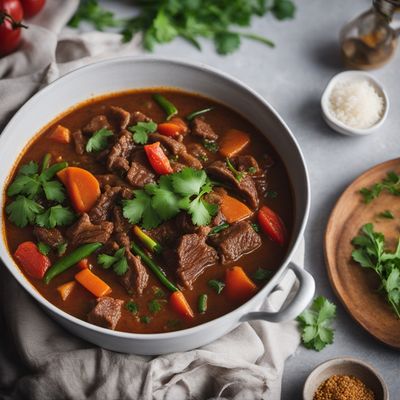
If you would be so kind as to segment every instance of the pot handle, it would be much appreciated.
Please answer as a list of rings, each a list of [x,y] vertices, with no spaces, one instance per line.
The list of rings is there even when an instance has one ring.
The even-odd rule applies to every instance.
[[[272,322],[279,322],[293,319],[299,315],[307,306],[313,298],[315,290],[315,281],[311,274],[293,262],[288,265],[288,269],[292,270],[299,281],[299,287],[297,292],[289,304],[282,310],[275,312],[267,312],[261,311],[248,313],[242,316],[240,320],[242,322],[254,320],[262,320]]]

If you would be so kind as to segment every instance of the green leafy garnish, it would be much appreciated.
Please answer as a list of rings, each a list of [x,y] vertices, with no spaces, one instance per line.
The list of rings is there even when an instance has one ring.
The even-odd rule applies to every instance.
[[[336,315],[336,306],[328,300],[322,296],[315,298],[310,308],[304,311],[296,318],[302,331],[302,342],[305,347],[309,349],[313,349],[317,351],[321,350],[329,344],[332,344],[334,339],[334,332],[331,326],[331,324]]]
[[[42,242],[38,242],[37,246],[40,253],[47,256],[49,253],[51,249],[52,248],[48,245]]]
[[[27,197],[20,195],[12,202],[6,207],[6,210],[9,220],[17,226],[22,228],[29,224],[33,224],[35,222],[36,218],[44,209],[41,205]]]
[[[140,317],[140,322],[145,323],[143,324],[147,324],[151,322],[151,317],[145,315]]]
[[[245,173],[243,172],[238,171],[233,165],[228,157],[226,159],[226,164],[228,168],[232,173],[237,181],[240,182],[243,178],[245,175]]]
[[[396,196],[400,196],[400,175],[392,171],[386,174],[388,175],[381,182],[375,183],[372,187],[368,188],[363,188],[359,191],[363,197],[363,201],[368,204],[373,200],[377,198],[384,190]]]
[[[220,294],[223,290],[225,286],[225,283],[222,282],[214,279],[208,281],[208,286],[213,289],[214,289],[217,294]]]
[[[247,172],[250,174],[255,174],[257,172],[257,168],[253,166],[252,166],[248,168]]]
[[[230,226],[230,224],[225,222],[226,223],[221,223],[221,224],[212,228],[209,233],[208,236],[212,236],[217,234],[222,231],[226,229]]]
[[[160,288],[156,286],[152,286],[153,292],[156,298],[160,299],[164,299],[166,296],[165,292]]]
[[[378,217],[389,219],[394,219],[394,217],[393,213],[389,210],[386,210],[378,214],[380,216]]]
[[[262,268],[258,268],[254,274],[253,273],[253,278],[258,281],[263,281],[268,279],[272,276],[273,272],[273,271],[266,269]]]
[[[215,153],[219,150],[219,146],[217,142],[205,139],[203,142],[203,146],[208,150],[213,153]]]
[[[112,267],[113,271],[119,276],[123,275],[127,272],[129,268],[127,260],[125,254],[125,248],[121,248],[115,252],[113,256],[108,255],[103,253],[98,255],[97,262],[105,269],[109,269]]]
[[[68,245],[67,242],[66,242],[59,244],[56,248],[58,256],[63,256],[65,253]]]
[[[186,116],[186,120],[191,121],[195,118],[211,111],[215,108],[213,107],[203,109],[194,111]]]
[[[93,133],[93,134],[89,139],[86,145],[86,152],[90,153],[93,152],[97,152],[106,149],[108,145],[108,137],[113,136],[113,132],[111,130],[104,128],[103,128]]]
[[[212,185],[204,171],[191,168],[185,168],[177,173],[162,176],[157,184],[156,183],[148,184],[141,190],[134,190],[134,199],[123,201],[123,215],[133,224],[141,223],[142,227],[146,229],[151,229],[157,226],[163,221],[168,220],[174,217],[181,211],[187,211],[191,217],[193,224],[200,226],[209,224],[213,215],[217,212],[217,205],[210,204],[203,200],[203,196],[212,190]]]
[[[70,225],[75,219],[75,214],[68,208],[64,207],[60,205],[56,205],[47,209],[44,213],[36,216],[36,224],[42,227],[49,228],[49,229],[53,228],[57,226],[63,226]]]
[[[164,301],[166,300],[162,301],[155,299],[153,299],[148,303],[148,307],[149,311],[153,314],[155,314],[161,311],[162,309],[162,302],[166,302]]]
[[[251,225],[255,232],[259,233],[260,231],[260,226],[256,223],[252,223]]]
[[[157,125],[154,121],[151,121],[147,122],[139,122],[135,125],[128,127],[128,130],[133,133],[133,139],[135,143],[140,144],[146,144],[148,140],[148,135],[155,132],[157,129]]]
[[[361,229],[361,235],[354,237],[351,244],[356,248],[352,253],[352,259],[365,268],[373,270],[378,276],[380,280],[379,290],[384,296],[399,319],[400,317],[400,238],[398,242],[395,252],[388,252],[385,248],[385,238],[382,233],[374,231],[373,224],[369,223],[364,225]]]
[[[84,0],[75,15],[68,24],[73,27],[77,27],[81,21],[89,21],[99,30],[109,27],[122,26],[123,41],[129,41],[138,31],[143,33],[143,46],[148,50],[152,51],[157,43],[161,44],[170,42],[179,36],[200,50],[201,48],[198,38],[204,37],[213,41],[217,51],[221,54],[228,54],[236,50],[239,46],[241,37],[252,39],[269,46],[274,46],[271,41],[261,36],[240,31],[236,32],[232,30],[233,26],[245,27],[250,26],[253,16],[261,17],[270,12],[279,20],[293,18],[295,10],[295,6],[291,0],[275,0],[271,1],[263,0],[252,1],[248,0],[237,0],[216,2],[212,0],[192,1],[165,1],[161,0],[147,1],[141,1],[134,3],[139,12],[133,17],[125,20],[119,20],[114,17],[113,13],[102,8],[97,0]]]
[[[134,302],[131,300],[129,300],[125,305],[125,307],[131,314],[136,315],[138,313],[139,309],[138,305]]]

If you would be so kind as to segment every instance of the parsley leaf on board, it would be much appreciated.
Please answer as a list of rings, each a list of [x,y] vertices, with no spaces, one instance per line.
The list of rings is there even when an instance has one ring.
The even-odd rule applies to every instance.
[[[360,189],[360,193],[363,197],[363,201],[368,204],[375,199],[384,191],[386,191],[396,196],[400,196],[400,175],[392,171],[386,174],[388,175],[380,182],[376,183],[369,188],[364,188]]]
[[[113,132],[108,129],[104,128],[103,128],[99,130],[93,133],[93,134],[89,139],[86,145],[86,152],[90,153],[93,152],[97,152],[103,150],[107,148],[108,142],[108,137],[113,136]]]
[[[374,270],[380,280],[379,290],[385,297],[387,301],[398,318],[400,318],[400,238],[394,252],[388,252],[385,248],[385,238],[382,233],[374,231],[373,224],[369,223],[364,225],[361,229],[361,234],[353,238],[352,243],[355,249],[352,253],[353,260],[365,268]]]
[[[331,324],[336,315],[336,306],[331,302],[322,296],[315,298],[310,308],[304,311],[296,318],[302,331],[302,339],[303,345],[307,348],[319,351],[328,345],[333,343],[334,336],[334,332],[331,326]]]
[[[379,217],[389,219],[394,219],[394,217],[393,213],[389,210],[386,210],[378,214]]]
[[[157,125],[154,121],[151,121],[147,122],[139,122],[135,125],[128,127],[128,130],[133,133],[133,139],[135,143],[140,144],[146,144],[148,140],[148,135],[155,132],[157,129]]]
[[[115,252],[113,256],[108,255],[103,253],[98,255],[97,262],[105,269],[109,269],[112,267],[113,271],[119,276],[123,275],[128,271],[129,267],[125,254],[125,248],[121,248]]]

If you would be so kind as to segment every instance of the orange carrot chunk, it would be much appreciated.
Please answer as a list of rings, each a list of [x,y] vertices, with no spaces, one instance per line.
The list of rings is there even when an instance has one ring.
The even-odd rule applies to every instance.
[[[225,291],[228,297],[233,300],[238,301],[242,301],[246,300],[252,296],[257,290],[257,286],[251,280],[244,271],[242,267],[238,266],[234,266],[226,270],[225,281]]]
[[[250,142],[250,138],[248,134],[242,131],[234,129],[230,129],[225,133],[220,142],[219,152],[225,157],[230,157],[234,156],[244,149],[248,144]]]
[[[58,291],[63,301],[65,301],[69,296],[73,289],[76,285],[76,281],[71,281],[57,287],[57,291]]]
[[[85,169],[77,167],[68,167],[57,173],[58,177],[65,186],[66,187],[74,209],[78,212],[87,212],[93,207],[100,195],[100,188],[99,183],[95,176]]]
[[[226,194],[222,196],[222,202],[220,207],[221,211],[225,218],[228,223],[231,223],[242,220],[250,216],[253,212],[245,204],[235,198]]]
[[[69,129],[61,125],[57,125],[55,129],[50,133],[49,138],[59,143],[66,144],[70,143],[71,139],[71,134]]]
[[[171,306],[177,313],[186,318],[193,318],[194,314],[184,295],[181,291],[176,291],[172,293],[170,297],[169,302]]]
[[[96,297],[101,297],[111,293],[111,288],[100,278],[94,274],[88,269],[84,269],[76,274],[75,279],[84,287]]]
[[[176,118],[172,118],[170,121],[163,123],[159,124],[157,130],[160,134],[162,134],[166,136],[174,137],[182,134],[186,134],[188,130],[188,128],[186,124],[182,119],[175,117]]]
[[[45,273],[50,266],[51,262],[49,258],[41,253],[38,248],[36,244],[30,241],[27,241],[20,244],[13,255],[26,274],[34,278],[38,279],[42,279]]]

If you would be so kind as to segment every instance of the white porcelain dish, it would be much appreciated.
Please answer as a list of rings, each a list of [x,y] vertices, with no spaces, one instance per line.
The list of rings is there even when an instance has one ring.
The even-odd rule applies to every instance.
[[[97,63],[81,68],[57,80],[32,97],[15,115],[4,130],[0,138],[0,156],[2,163],[0,174],[1,189],[3,194],[0,205],[3,210],[5,183],[16,160],[27,144],[45,125],[69,108],[87,99],[112,92],[124,91],[129,89],[166,86],[174,87],[204,95],[226,104],[251,120],[268,139],[279,153],[287,168],[293,187],[295,202],[295,218],[292,236],[286,258],[270,282],[252,298],[240,307],[222,317],[192,328],[174,332],[155,334],[136,334],[108,330],[88,323],[72,316],[57,308],[40,295],[19,270],[9,253],[4,238],[0,242],[0,253],[2,261],[14,277],[33,298],[38,301],[49,314],[68,330],[88,341],[108,349],[121,352],[141,354],[161,354],[192,349],[209,343],[235,328],[240,322],[258,319],[274,322],[294,318],[305,308],[313,296],[315,284],[310,274],[290,261],[303,235],[309,211],[310,203],[309,180],[303,156],[293,135],[284,122],[262,97],[235,79],[204,65],[166,59],[149,57],[125,57]],[[257,311],[266,298],[278,285],[288,270],[292,270],[300,282],[299,289],[293,300],[281,311],[268,313]],[[4,214],[1,220],[1,227],[4,232]]]
[[[384,122],[386,120],[389,109],[389,99],[385,90],[381,84],[369,74],[361,71],[346,71],[336,75],[330,80],[323,93],[321,101],[322,114],[327,124],[336,131],[345,135],[352,136],[363,136],[368,135],[376,131]],[[346,125],[335,117],[329,109],[329,99],[332,91],[336,84],[340,82],[351,81],[355,81],[361,79],[365,79],[374,87],[376,91],[384,100],[384,110],[382,116],[375,124],[368,128],[354,128]]]

